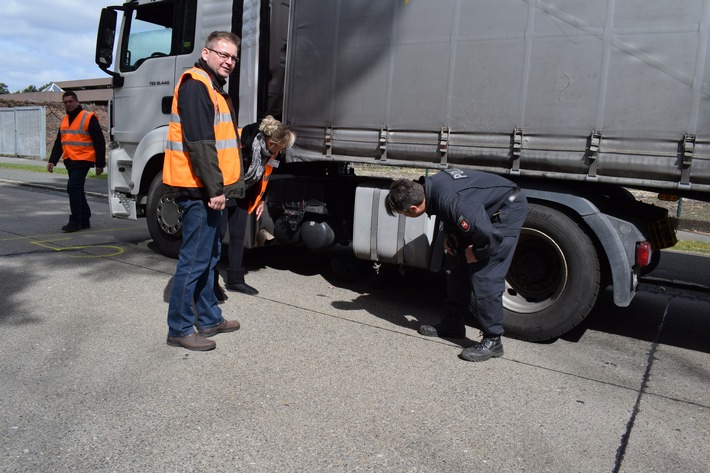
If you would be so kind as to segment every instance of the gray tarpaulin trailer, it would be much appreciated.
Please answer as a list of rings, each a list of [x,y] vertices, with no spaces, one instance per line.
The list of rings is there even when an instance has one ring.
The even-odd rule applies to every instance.
[[[103,10],[97,42],[97,64],[114,78],[109,178],[111,214],[121,218],[147,217],[151,234],[162,253],[175,256],[181,242],[179,213],[162,186],[162,162],[171,93],[181,73],[193,64],[209,31],[229,28],[242,38],[239,67],[227,88],[238,106],[240,127],[271,113],[284,120],[298,133],[297,142],[269,183],[265,217],[252,223],[246,245],[256,245],[258,231],[272,233],[281,244],[304,245],[316,251],[338,244],[351,247],[356,257],[382,264],[441,270],[441,237],[437,217],[406,220],[387,216],[382,205],[393,171],[379,177],[357,175],[354,164],[425,168],[428,173],[454,166],[500,173],[522,185],[531,207],[508,277],[504,298],[507,334],[530,340],[548,340],[569,331],[587,317],[604,287],[611,286],[617,306],[630,304],[640,275],[656,266],[662,248],[675,244],[675,233],[664,209],[637,201],[627,187],[710,201],[708,78],[709,0],[540,1],[506,0],[136,0]],[[150,54],[130,50],[150,30],[160,31],[164,42]]]
[[[710,189],[710,119],[708,41],[710,6],[702,0],[592,2],[586,1],[454,0],[450,1],[322,2],[294,2],[285,108],[288,119],[300,133],[294,159],[319,160],[324,157],[391,164],[436,167],[450,165],[474,167],[524,177],[597,182],[678,191],[706,199]]]

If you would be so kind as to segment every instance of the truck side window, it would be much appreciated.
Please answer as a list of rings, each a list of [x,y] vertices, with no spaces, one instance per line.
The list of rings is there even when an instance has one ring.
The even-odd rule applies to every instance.
[[[145,4],[135,8],[127,19],[124,31],[125,39],[122,43],[124,45],[121,52],[121,72],[135,71],[146,59],[181,54],[190,54],[194,48],[196,0],[190,0],[186,2],[178,2],[168,1]]]

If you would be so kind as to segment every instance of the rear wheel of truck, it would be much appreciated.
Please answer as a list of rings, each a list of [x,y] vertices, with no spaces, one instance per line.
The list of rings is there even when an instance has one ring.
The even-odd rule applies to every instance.
[[[560,211],[537,204],[530,204],[528,216],[522,230],[515,254],[506,278],[506,288],[503,298],[505,311],[504,326],[507,336],[530,341],[542,341],[556,338],[580,324],[593,308],[600,290],[600,267],[596,250],[591,240],[575,221]]]
[[[181,223],[182,219],[182,213],[176,203],[173,196],[166,195],[167,188],[162,181],[162,171],[156,175],[151,184],[148,192],[146,213],[148,228],[155,245],[160,252],[165,255],[172,258],[177,258],[182,242]]]

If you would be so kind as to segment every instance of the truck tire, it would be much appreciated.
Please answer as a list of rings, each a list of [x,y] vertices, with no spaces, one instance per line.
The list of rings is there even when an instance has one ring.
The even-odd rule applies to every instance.
[[[503,295],[505,313],[504,326],[507,335],[527,341],[543,341],[557,338],[581,323],[590,312],[595,304],[600,290],[601,273],[597,252],[593,243],[582,228],[572,219],[560,211],[537,204],[530,204],[528,216],[522,230],[515,254],[506,278],[506,289]]]
[[[155,245],[160,252],[166,256],[177,259],[182,242],[181,224],[182,214],[172,196],[166,195],[167,188],[162,181],[162,170],[154,178],[149,188],[147,199],[146,217],[149,231]]]

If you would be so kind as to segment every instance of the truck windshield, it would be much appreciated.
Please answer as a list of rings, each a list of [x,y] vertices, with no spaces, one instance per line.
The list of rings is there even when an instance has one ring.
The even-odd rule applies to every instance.
[[[189,0],[185,2],[176,2],[169,0],[137,6],[126,19],[120,57],[121,57],[120,68],[121,72],[135,71],[147,59],[172,55],[187,54],[193,51],[194,43],[196,8],[196,0]]]

